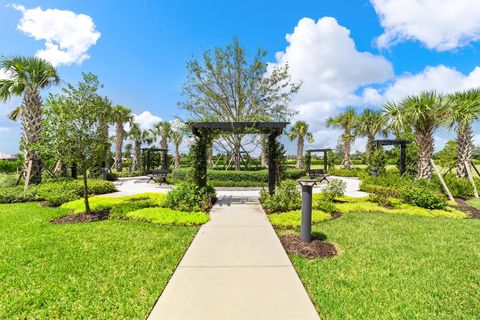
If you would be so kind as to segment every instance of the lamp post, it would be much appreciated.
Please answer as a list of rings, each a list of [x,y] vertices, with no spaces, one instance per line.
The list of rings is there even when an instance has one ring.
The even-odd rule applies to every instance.
[[[317,182],[317,180],[311,179],[299,179],[298,181],[302,188],[302,196],[301,219],[301,241],[307,243],[311,242],[311,233],[312,211],[312,191],[313,187]]]

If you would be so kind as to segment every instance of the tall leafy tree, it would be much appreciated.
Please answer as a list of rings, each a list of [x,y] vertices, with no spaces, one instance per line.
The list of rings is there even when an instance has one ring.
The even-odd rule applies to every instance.
[[[395,131],[400,131],[403,127],[407,132],[409,127],[413,127],[415,134],[415,141],[419,148],[419,152],[417,168],[417,177],[420,178],[430,179],[432,175],[432,167],[430,161],[432,157],[434,149],[434,144],[433,133],[445,122],[449,109],[445,97],[432,91],[430,92],[423,92],[418,95],[405,97],[399,104],[391,102],[384,105],[384,111],[391,124]]]
[[[457,177],[467,177],[467,173],[464,162],[471,162],[474,147],[473,142],[473,136],[472,123],[480,118],[480,89],[472,89],[465,91],[453,94],[448,97],[449,103],[449,114],[446,119],[446,123],[449,128],[456,130],[457,138],[456,136],[458,159],[456,169]]]
[[[351,164],[350,155],[351,145],[355,140],[355,128],[357,119],[357,115],[354,109],[350,107],[342,113],[335,117],[330,117],[327,121],[327,127],[334,127],[343,129],[343,132],[341,136],[341,141],[343,145],[343,158],[342,162],[345,169],[350,170],[351,168]]]
[[[42,167],[41,156],[36,147],[39,142],[41,135],[42,111],[42,99],[40,93],[41,90],[60,83],[60,79],[56,69],[52,64],[42,59],[35,57],[31,57],[15,56],[17,57],[6,58],[0,61],[0,67],[9,77],[9,79],[0,79],[0,101],[5,102],[15,96],[23,96],[22,104],[9,115],[9,119],[16,120],[21,119],[23,133],[21,141],[24,154],[24,169],[26,169],[29,162],[32,163],[30,178],[30,182],[37,184],[41,182],[41,173]]]
[[[83,176],[83,190],[86,213],[91,213],[88,196],[89,192],[88,185],[89,172],[98,166],[98,158],[109,144],[109,137],[102,134],[100,118],[101,120],[110,112],[109,107],[97,93],[100,83],[95,75],[88,73],[83,75],[83,81],[76,86],[69,84],[64,88],[62,94],[50,95],[47,100],[45,122],[45,138],[41,148],[53,149],[59,154],[63,163],[72,165],[76,164]]]
[[[292,141],[296,139],[297,141],[297,155],[296,168],[304,168],[303,159],[303,153],[305,140],[311,144],[314,140],[312,133],[309,132],[309,125],[304,121],[296,121],[294,125],[290,127],[290,131],[288,135],[289,139]]]
[[[122,154],[123,142],[126,137],[127,132],[125,131],[124,126],[127,123],[131,123],[133,120],[133,116],[130,109],[120,105],[117,105],[112,108],[111,117],[112,121],[115,125],[115,161],[114,165],[117,172],[121,172],[123,168],[122,161]]]
[[[300,85],[292,82],[287,66],[275,67],[267,69],[266,52],[259,49],[253,57],[249,56],[235,37],[232,43],[223,48],[215,48],[214,50],[204,52],[202,60],[194,59],[187,63],[188,78],[183,87],[183,94],[186,100],[179,105],[189,112],[191,120],[234,122],[277,121],[286,121],[294,114],[288,107],[292,97],[299,89]],[[244,134],[236,133],[222,136],[215,140],[216,146],[225,152],[233,152],[236,170],[240,170],[240,153],[241,147],[256,143],[255,136],[247,139]]]
[[[367,108],[358,116],[358,120],[356,121],[355,132],[355,136],[365,137],[367,138],[366,153],[367,161],[374,149],[373,142],[378,134],[386,136],[388,132],[386,128],[386,122],[385,118],[380,111],[374,111]]]

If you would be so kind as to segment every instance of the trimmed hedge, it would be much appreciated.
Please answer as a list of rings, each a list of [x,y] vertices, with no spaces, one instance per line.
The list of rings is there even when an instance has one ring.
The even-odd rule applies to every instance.
[[[17,170],[17,168],[21,168],[23,164],[24,163],[20,160],[0,160],[0,172],[3,173],[9,173],[16,172]]]
[[[263,170],[253,171],[236,171],[214,170],[208,170],[208,180],[213,182],[214,181],[239,182],[243,183],[250,182],[268,183],[268,170],[264,169]],[[189,179],[191,172],[191,168],[180,168],[172,171],[170,178],[175,181],[184,181]],[[306,171],[302,169],[286,169],[282,178],[286,180],[287,179],[291,179],[295,180],[300,178],[306,175]]]
[[[55,207],[67,202],[78,199],[83,196],[83,182],[76,180],[58,180],[54,181],[49,181],[36,185],[31,185],[25,192],[23,186],[0,188],[0,203],[14,203],[34,201],[46,201],[47,205]],[[112,182],[100,180],[89,180],[89,194],[101,194],[113,192],[115,191],[115,187]]]

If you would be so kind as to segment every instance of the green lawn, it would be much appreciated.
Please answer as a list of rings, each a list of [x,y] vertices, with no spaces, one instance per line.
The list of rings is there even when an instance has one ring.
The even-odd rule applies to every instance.
[[[480,314],[480,220],[437,218],[375,213],[351,213],[338,219],[318,224],[313,227],[313,231],[323,235],[340,249],[341,255],[332,259],[310,260],[296,256],[290,256],[294,265],[323,319],[478,319]]]
[[[167,283],[175,268],[198,229],[197,227],[183,227],[161,226],[144,222],[112,220],[82,224],[56,225],[48,224],[53,218],[66,214],[68,210],[44,208],[34,203],[0,205],[0,319],[94,319],[144,319]]]

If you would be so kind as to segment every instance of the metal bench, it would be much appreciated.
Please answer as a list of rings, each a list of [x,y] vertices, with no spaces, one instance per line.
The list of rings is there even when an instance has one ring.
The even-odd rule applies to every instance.
[[[312,179],[320,179],[320,183],[321,182],[325,180],[325,181],[329,182],[328,178],[327,180],[327,176],[325,173],[323,169],[317,169],[313,170],[309,170],[308,172],[311,180]]]
[[[160,169],[156,170],[152,170],[146,175],[150,178],[149,179],[147,182],[148,184],[151,180],[155,181],[155,179],[162,179],[162,183],[165,182],[166,182],[167,176],[169,172],[168,170],[164,169]]]

